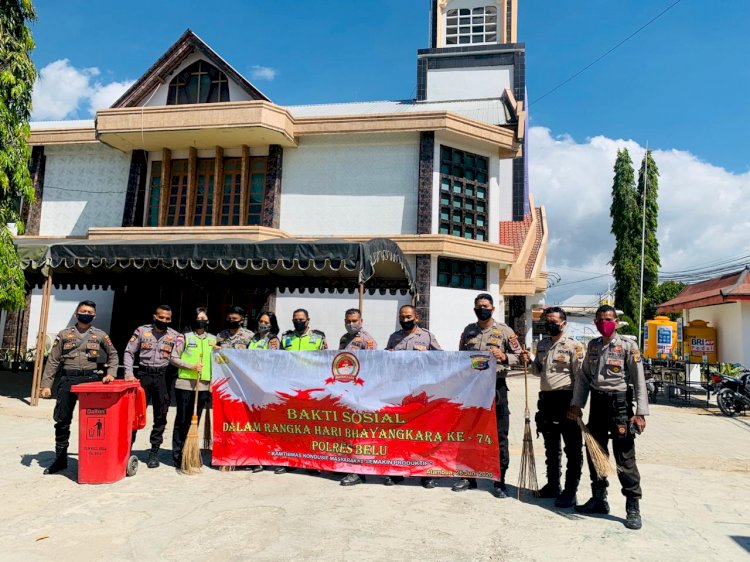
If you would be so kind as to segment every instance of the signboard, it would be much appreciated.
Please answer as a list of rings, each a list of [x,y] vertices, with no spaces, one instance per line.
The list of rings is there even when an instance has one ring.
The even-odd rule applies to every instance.
[[[715,353],[715,341],[712,339],[704,338],[692,337],[690,341],[691,343],[691,354],[696,355],[710,353]]]

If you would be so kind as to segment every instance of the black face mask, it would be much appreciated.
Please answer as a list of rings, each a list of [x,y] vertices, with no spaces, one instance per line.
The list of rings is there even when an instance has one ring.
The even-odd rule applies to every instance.
[[[480,321],[485,321],[492,317],[492,309],[480,308],[475,308],[474,310],[475,314]]]
[[[241,321],[226,319],[226,327],[230,329],[235,329],[240,327],[241,325]]]
[[[546,324],[546,328],[549,335],[553,336],[553,337],[558,335],[562,332],[563,326],[559,324],[551,322],[547,322]]]
[[[81,313],[76,315],[79,322],[83,324],[91,324],[95,316],[96,315],[89,314],[85,314]]]
[[[162,330],[166,330],[170,323],[171,322],[167,322],[159,320],[154,319],[154,325],[157,329]]]
[[[401,328],[405,331],[411,331],[414,327],[416,323],[415,320],[410,320],[406,321],[400,321]]]
[[[293,320],[293,324],[296,332],[302,332],[306,329],[308,320]]]
[[[195,328],[197,329],[201,329],[205,330],[205,328],[209,325],[209,321],[207,320],[197,320],[195,323]]]

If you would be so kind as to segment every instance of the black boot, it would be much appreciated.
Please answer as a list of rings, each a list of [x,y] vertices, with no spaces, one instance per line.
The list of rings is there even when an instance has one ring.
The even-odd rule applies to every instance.
[[[386,476],[383,483],[386,486],[393,486],[404,481],[404,477],[402,476]]]
[[[639,507],[639,499],[637,498],[628,497],[626,500],[626,518],[625,527],[629,529],[636,530],[641,529],[642,523]]]
[[[352,486],[360,484],[365,482],[365,476],[351,473],[344,476],[340,481],[340,486]]]
[[[51,465],[43,471],[45,475],[54,474],[61,471],[66,469],[68,465],[67,451],[67,447],[56,447],[56,455],[55,459]]]
[[[568,508],[576,506],[577,501],[576,498],[576,490],[570,490],[566,487],[559,496],[555,499],[555,506],[561,508]]]
[[[160,463],[158,456],[160,446],[152,446],[149,455],[147,462],[147,468],[154,468],[159,467]]]
[[[606,487],[592,487],[592,497],[584,505],[574,507],[577,513],[588,514],[609,514],[609,506],[607,500],[607,492]]]
[[[432,489],[436,487],[437,483],[436,479],[427,477],[422,477],[421,479],[421,483],[422,487],[428,489]]]
[[[475,478],[460,478],[452,487],[452,491],[456,492],[460,492],[468,490],[477,488],[477,482]]]
[[[559,482],[548,481],[539,491],[539,498],[556,498],[560,495],[561,491],[560,487]]]
[[[503,471],[502,476],[503,474],[503,478],[501,481],[497,481],[493,483],[493,489],[492,493],[496,498],[503,499],[508,497],[508,492],[505,484],[504,477],[505,472]]]

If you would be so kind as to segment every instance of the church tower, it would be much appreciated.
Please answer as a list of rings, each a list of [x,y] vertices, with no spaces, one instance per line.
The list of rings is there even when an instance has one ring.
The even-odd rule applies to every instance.
[[[517,101],[525,103],[525,44],[517,42],[517,24],[518,0],[431,0],[430,19],[430,48],[418,50],[417,79],[417,102],[422,103],[467,100],[496,100],[502,98],[504,90],[509,90]],[[513,160],[512,179],[508,179],[512,184],[512,220],[521,221],[529,213],[526,150],[524,145],[523,155]]]

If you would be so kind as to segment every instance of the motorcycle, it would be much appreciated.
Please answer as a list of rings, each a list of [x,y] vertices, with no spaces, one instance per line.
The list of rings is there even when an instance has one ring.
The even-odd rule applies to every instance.
[[[746,410],[750,411],[750,371],[743,369],[738,377],[734,377],[719,373],[712,373],[711,378],[714,384],[714,390],[719,408],[724,415],[731,417],[743,414]]]

